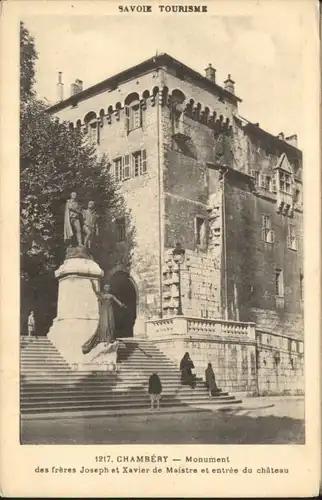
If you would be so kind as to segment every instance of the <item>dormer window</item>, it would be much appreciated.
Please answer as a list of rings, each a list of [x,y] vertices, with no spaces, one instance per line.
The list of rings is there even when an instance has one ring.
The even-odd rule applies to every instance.
[[[274,169],[277,174],[277,186],[278,190],[277,195],[277,211],[282,214],[291,216],[293,212],[294,193],[293,192],[294,181],[292,168],[287,157],[284,152],[280,157],[277,164]]]

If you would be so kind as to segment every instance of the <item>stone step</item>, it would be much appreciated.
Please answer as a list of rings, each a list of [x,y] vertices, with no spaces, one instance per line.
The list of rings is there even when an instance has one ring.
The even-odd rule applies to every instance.
[[[60,365],[55,365],[48,363],[39,363],[37,367],[31,364],[22,366],[20,371],[24,374],[37,375],[44,371],[51,373],[55,373],[59,370],[60,373],[67,374],[78,374],[82,375],[85,374],[87,375],[97,373],[113,373],[107,370],[80,370],[73,370],[67,365],[62,364]],[[162,367],[154,365],[144,366],[138,366],[134,365],[130,366],[123,366],[121,365],[116,373],[131,374],[143,374],[147,376],[153,374],[151,373],[157,371],[160,376],[164,376],[171,375],[178,376],[180,375],[179,371],[172,368],[166,367]]]
[[[141,378],[136,380],[130,379],[120,379],[112,381],[104,380],[82,379],[84,380],[67,380],[67,384],[58,383],[63,381],[57,381],[52,379],[43,381],[44,380],[31,381],[27,380],[21,381],[21,388],[24,389],[30,387],[48,388],[53,389],[56,387],[59,388],[66,386],[67,387],[78,387],[82,386],[91,387],[115,387],[116,385],[132,387],[133,386],[148,386],[148,379],[144,378]],[[180,380],[173,379],[169,379],[163,383],[163,387],[171,387],[176,386],[180,387],[191,388],[190,386],[181,384]],[[202,383],[197,383],[194,390],[200,388],[204,389],[206,384]]]
[[[148,388],[148,381],[143,379],[136,381],[124,380],[120,380],[112,382],[100,381],[101,382],[85,381],[77,381],[73,384],[70,380],[68,384],[60,384],[52,381],[43,383],[41,382],[32,383],[26,382],[21,383],[21,392],[23,393],[28,390],[43,391],[47,390],[51,392],[57,390],[55,391],[69,390],[67,391],[77,390],[82,387],[86,390],[90,390],[94,389],[102,391],[106,390],[107,391],[116,387],[125,388],[132,388],[139,387]],[[163,390],[172,389],[187,391],[199,392],[201,390],[205,392],[206,388],[204,384],[197,384],[194,389],[189,386],[180,384],[180,381],[170,380],[168,382],[163,384]]]
[[[131,398],[126,397],[120,398],[110,398],[103,400],[101,400],[90,398],[85,399],[61,400],[54,401],[50,400],[44,401],[24,401],[21,406],[22,409],[27,410],[32,409],[35,407],[51,408],[52,409],[58,407],[72,405],[70,406],[87,407],[96,407],[101,406],[106,407],[110,406],[123,407],[133,407],[141,404],[146,405],[149,401],[149,397],[142,395],[142,397],[138,398],[131,396]],[[175,395],[171,396],[166,396],[160,399],[165,404],[173,403],[174,401],[186,404],[226,404],[235,403],[236,399],[232,397],[212,399],[208,398],[182,398]]]
[[[68,391],[66,386],[60,393],[46,390],[39,390],[36,392],[25,392],[21,393],[22,400],[26,400],[32,398],[41,398],[45,400],[53,397],[58,398],[62,397],[72,398],[81,396],[82,397],[108,398],[110,394],[123,394],[123,397],[130,395],[137,395],[148,394],[148,388],[145,386],[117,386],[113,387],[109,387],[102,391],[97,391],[92,388],[84,388],[81,390],[72,388]],[[208,394],[205,388],[200,388],[200,390],[194,389],[189,389],[185,390],[179,386],[165,387],[162,394],[172,396],[175,394],[184,397],[189,397],[193,398],[202,397],[208,397]],[[215,395],[214,398],[229,397],[232,396],[226,392]]]
[[[51,412],[55,411],[58,413],[66,411],[78,411],[82,412],[87,410],[92,411],[101,409],[118,410],[141,408],[149,407],[150,405],[148,397],[145,401],[135,402],[130,401],[121,403],[117,402],[105,402],[99,403],[95,402],[89,406],[85,404],[85,405],[72,404],[52,406],[34,405],[31,407],[22,409],[25,414],[29,413]],[[199,401],[192,401],[189,403],[183,402],[174,398],[173,400],[161,401],[160,407],[168,407],[181,405],[186,407],[198,405],[202,406],[203,405],[224,406],[228,406],[242,403],[242,400],[220,401],[212,402],[211,400]]]
[[[122,411],[147,409],[150,404],[147,389],[149,376],[155,371],[159,373],[163,387],[161,406],[168,408],[179,406],[186,408],[196,405],[205,405],[210,403],[214,405],[230,405],[240,402],[226,392],[219,391],[214,397],[210,399],[202,379],[197,379],[196,387],[182,386],[180,379],[180,372],[176,364],[159,350],[149,339],[121,339],[122,343],[119,352],[118,372],[85,370],[73,371],[68,365],[53,344],[47,339],[28,340],[22,342],[21,355],[21,379],[20,388],[22,413],[31,415],[70,412],[88,412],[109,410],[114,411]]]
[[[149,397],[148,393],[143,391],[135,393],[129,391],[128,393],[124,392],[111,392],[104,397],[100,394],[98,395],[84,394],[70,395],[66,394],[56,395],[52,395],[45,397],[36,396],[25,398],[23,402],[23,406],[29,406],[37,402],[46,404],[56,404],[62,402],[69,402],[86,404],[92,402],[100,401],[104,402],[113,401],[117,401],[121,402],[126,400],[130,395],[131,401],[135,401],[143,399],[145,400]],[[184,401],[189,400],[189,401],[210,400],[208,393],[195,395],[179,393],[162,393],[162,399],[165,400],[176,398]],[[214,396],[211,401],[225,400],[226,401],[236,399],[232,396],[226,395],[228,396]]]
[[[68,393],[68,394],[80,392],[89,393],[97,393],[106,394],[109,389],[113,390],[128,391],[128,390],[135,391],[146,391],[148,387],[147,381],[140,381],[135,385],[126,381],[117,381],[116,383],[84,384],[83,383],[74,385],[63,386],[59,386],[52,384],[47,385],[37,384],[34,385],[22,384],[20,388],[21,394],[37,394],[41,392],[50,391],[50,394],[56,393],[54,394]],[[194,394],[202,392],[203,393],[207,393],[205,385],[197,385],[194,389],[189,386],[183,385],[177,382],[171,382],[171,381],[163,386],[163,392],[173,390]],[[227,393],[220,390],[215,393],[218,395],[227,395]]]
[[[98,381],[94,382],[90,380],[86,381],[64,381],[64,383],[60,383],[52,380],[41,382],[37,381],[33,382],[23,382],[21,385],[21,392],[29,389],[45,390],[47,389],[51,391],[55,389],[61,390],[65,387],[71,390],[75,388],[82,387],[86,388],[86,389],[99,387],[102,391],[104,389],[108,390],[117,387],[148,387],[148,380],[144,379],[141,379],[136,381],[130,380],[121,380],[110,382]],[[197,384],[194,389],[189,386],[184,386],[177,380],[170,380],[163,383],[163,391],[167,388],[182,388],[187,391],[190,390],[196,392],[200,390],[206,390],[205,385],[203,384]]]
[[[41,358],[37,360],[32,360],[34,359],[28,360],[22,360],[21,359],[20,364],[24,370],[24,368],[34,367],[36,362],[38,367],[40,365],[56,367],[66,366],[70,366],[63,360],[62,359],[54,360],[50,357],[46,358]]]

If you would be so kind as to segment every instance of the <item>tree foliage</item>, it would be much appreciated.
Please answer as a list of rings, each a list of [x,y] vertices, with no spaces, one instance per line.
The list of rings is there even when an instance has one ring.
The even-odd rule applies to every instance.
[[[28,309],[34,309],[40,330],[47,329],[55,313],[57,286],[54,277],[54,270],[64,261],[65,247],[63,239],[64,207],[71,192],[76,191],[79,199],[85,207],[90,200],[94,200],[99,217],[100,235],[93,255],[105,272],[119,262],[130,264],[131,254],[134,242],[134,231],[131,227],[131,219],[118,186],[110,174],[108,158],[104,155],[98,157],[93,147],[88,145],[82,132],[78,129],[71,130],[67,122],[62,122],[49,114],[44,103],[33,97],[34,60],[29,50],[22,53],[27,55],[27,61],[21,60],[22,79],[26,78],[29,83],[21,84],[25,94],[21,101],[20,116],[20,214],[21,236],[21,279],[22,309],[25,310],[24,319]],[[120,215],[127,220],[127,243],[121,245],[116,242],[113,219]],[[23,40],[32,40],[27,30],[23,27]]]
[[[26,101],[35,95],[34,89],[35,79],[35,63],[38,57],[38,55],[35,48],[34,39],[30,34],[22,21],[20,24],[20,94],[21,100]]]

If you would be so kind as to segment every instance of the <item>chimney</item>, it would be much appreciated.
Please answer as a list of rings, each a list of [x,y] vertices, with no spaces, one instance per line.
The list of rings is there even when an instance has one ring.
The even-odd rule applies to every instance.
[[[295,134],[285,138],[285,141],[289,144],[297,148],[298,144],[298,136]]]
[[[228,76],[226,80],[224,82],[224,89],[229,92],[233,94],[235,93],[235,88],[234,86],[235,82],[231,79],[231,75],[229,73]]]
[[[72,96],[82,91],[83,89],[83,81],[79,79],[75,79],[75,82],[71,84],[71,96]]]
[[[205,74],[206,78],[215,83],[216,81],[216,69],[212,67],[211,63],[210,62],[208,66],[205,70]]]
[[[78,87],[78,92],[84,91],[83,90],[83,81],[79,79],[77,79],[76,78],[75,83]]]
[[[284,138],[284,133],[282,132],[280,132],[277,137],[279,140],[284,141],[285,137]]]
[[[64,85],[62,82],[62,72],[58,72],[58,76],[57,91],[57,100],[59,101],[63,101],[64,97]]]
[[[71,96],[75,96],[73,95],[77,94],[77,88],[78,88],[76,83],[72,83],[71,86]]]

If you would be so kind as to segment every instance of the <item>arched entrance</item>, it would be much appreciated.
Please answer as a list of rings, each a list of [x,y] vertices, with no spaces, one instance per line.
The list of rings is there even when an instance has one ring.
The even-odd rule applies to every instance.
[[[120,308],[117,304],[113,304],[114,315],[115,319],[116,335],[117,338],[128,337],[133,337],[133,329],[136,318],[136,311],[137,295],[135,285],[127,272],[123,271],[117,271],[110,277],[109,282],[111,289],[111,293],[127,306],[125,308]]]

